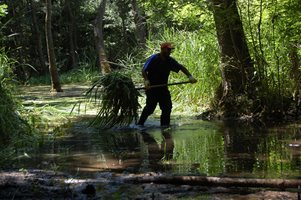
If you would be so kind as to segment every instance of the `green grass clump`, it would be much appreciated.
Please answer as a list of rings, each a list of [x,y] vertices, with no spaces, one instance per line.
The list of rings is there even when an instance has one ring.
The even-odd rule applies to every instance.
[[[128,125],[134,120],[136,121],[138,117],[138,110],[140,107],[138,100],[140,93],[136,89],[134,84],[131,78],[124,74],[119,71],[115,71],[108,74],[104,75],[96,82],[93,85],[87,93],[88,99],[93,99],[99,108],[98,114],[94,119],[91,124],[100,128],[110,128],[116,125],[122,126],[124,125]]]
[[[16,104],[14,100],[7,90],[2,86],[1,81],[0,83],[0,133],[1,143],[7,144],[8,143],[13,139],[13,137],[21,133],[25,132],[25,127],[26,129],[27,124],[21,117],[18,113],[17,110]]]
[[[4,145],[8,145],[12,143],[15,143],[18,138],[22,137],[31,131],[29,126],[26,120],[21,116],[22,108],[13,95],[15,88],[13,76],[13,71],[12,69],[13,61],[7,57],[5,53],[1,49],[0,54],[0,144]]]
[[[0,169],[4,166],[9,164],[10,159],[18,153],[22,151],[26,148],[32,147],[38,142],[37,138],[34,134],[34,129],[30,125],[26,117],[24,117],[24,109],[14,95],[16,87],[14,77],[12,71],[12,67],[14,63],[11,59],[8,58],[4,52],[0,49],[0,143],[1,147],[0,152]]]

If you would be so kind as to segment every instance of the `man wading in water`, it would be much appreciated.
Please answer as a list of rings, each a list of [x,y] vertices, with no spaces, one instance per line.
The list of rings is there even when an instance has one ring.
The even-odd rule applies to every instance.
[[[155,54],[148,58],[142,69],[142,73],[146,90],[146,104],[143,110],[137,125],[143,126],[149,115],[153,114],[158,102],[161,110],[161,115],[160,122],[161,126],[166,127],[170,126],[170,116],[172,108],[172,103],[170,93],[167,86],[151,88],[152,85],[156,85],[167,84],[170,71],[176,72],[177,73],[181,70],[189,79],[190,83],[196,83],[197,81],[183,65],[179,63],[173,58],[170,55],[174,48],[171,43],[167,42],[161,44],[161,49],[160,53]]]

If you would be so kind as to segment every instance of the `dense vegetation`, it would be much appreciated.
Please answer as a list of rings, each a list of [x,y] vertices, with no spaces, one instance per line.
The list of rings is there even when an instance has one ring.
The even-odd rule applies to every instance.
[[[198,80],[198,84],[171,88],[175,102],[174,111],[200,113],[206,109],[223,117],[235,117],[248,116],[269,119],[285,119],[289,116],[297,117],[300,99],[300,59],[301,6],[298,1],[288,0],[279,1],[271,0],[237,1],[233,0],[223,1],[219,0],[203,1],[163,1],[159,0],[147,1],[138,0],[102,1],[81,0],[77,1],[66,0],[40,1],[11,1],[3,0],[0,6],[0,24],[1,60],[12,60],[16,62],[1,62],[1,96],[0,101],[10,106],[0,110],[1,122],[1,141],[8,141],[12,133],[21,134],[27,126],[26,119],[21,118],[10,88],[11,84],[3,83],[7,78],[16,80],[21,84],[51,84],[49,70],[52,66],[48,59],[46,40],[45,18],[46,6],[51,4],[52,18],[51,25],[56,66],[58,70],[62,87],[67,83],[81,84],[93,80],[109,62],[109,68],[129,70],[135,83],[141,83],[140,70],[143,63],[149,55],[157,51],[161,41],[172,41],[176,46],[173,56],[187,67]],[[187,78],[182,75],[172,74],[171,82],[179,81]],[[6,119],[1,116],[16,118],[19,120]],[[13,122],[16,124],[2,126],[8,122]],[[12,70],[9,74],[6,69]],[[11,131],[3,130],[4,127]]]
[[[10,68],[13,63],[5,54],[2,50],[0,53],[0,139],[1,137],[0,144],[2,147],[0,153],[1,160],[0,165],[6,162],[16,153],[24,147],[36,144],[38,144],[38,140],[34,134],[34,131],[32,127],[29,122],[29,118],[25,117],[26,113],[20,102],[16,100],[15,96],[15,88],[16,86],[13,78],[14,76]]]

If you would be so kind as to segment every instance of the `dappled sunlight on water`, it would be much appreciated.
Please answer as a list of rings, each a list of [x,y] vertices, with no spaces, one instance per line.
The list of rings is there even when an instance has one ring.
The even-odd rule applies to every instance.
[[[170,129],[161,129],[155,119],[150,119],[145,129],[135,129],[134,126],[107,130],[97,130],[87,126],[84,120],[76,123],[68,130],[60,130],[68,132],[68,136],[57,139],[53,142],[43,147],[37,152],[27,152],[28,156],[20,156],[14,166],[21,168],[37,168],[57,170],[79,175],[87,176],[91,173],[104,171],[125,172],[133,173],[150,171],[186,175],[197,175],[243,177],[266,178],[295,178],[301,175],[300,157],[301,153],[300,126],[296,125],[268,129],[252,127],[235,123],[209,122],[191,119],[175,119]]]

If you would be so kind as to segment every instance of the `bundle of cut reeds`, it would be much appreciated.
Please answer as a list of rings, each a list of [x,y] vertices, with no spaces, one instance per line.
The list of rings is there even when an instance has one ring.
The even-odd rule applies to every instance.
[[[99,108],[98,114],[94,119],[91,124],[100,128],[110,128],[116,125],[121,126],[129,125],[132,122],[137,120],[138,116],[138,110],[140,107],[138,100],[140,94],[137,90],[131,78],[125,75],[118,71],[113,71],[113,72],[103,75],[99,80],[94,83],[90,89],[86,92],[86,96],[91,100],[95,102]]]

